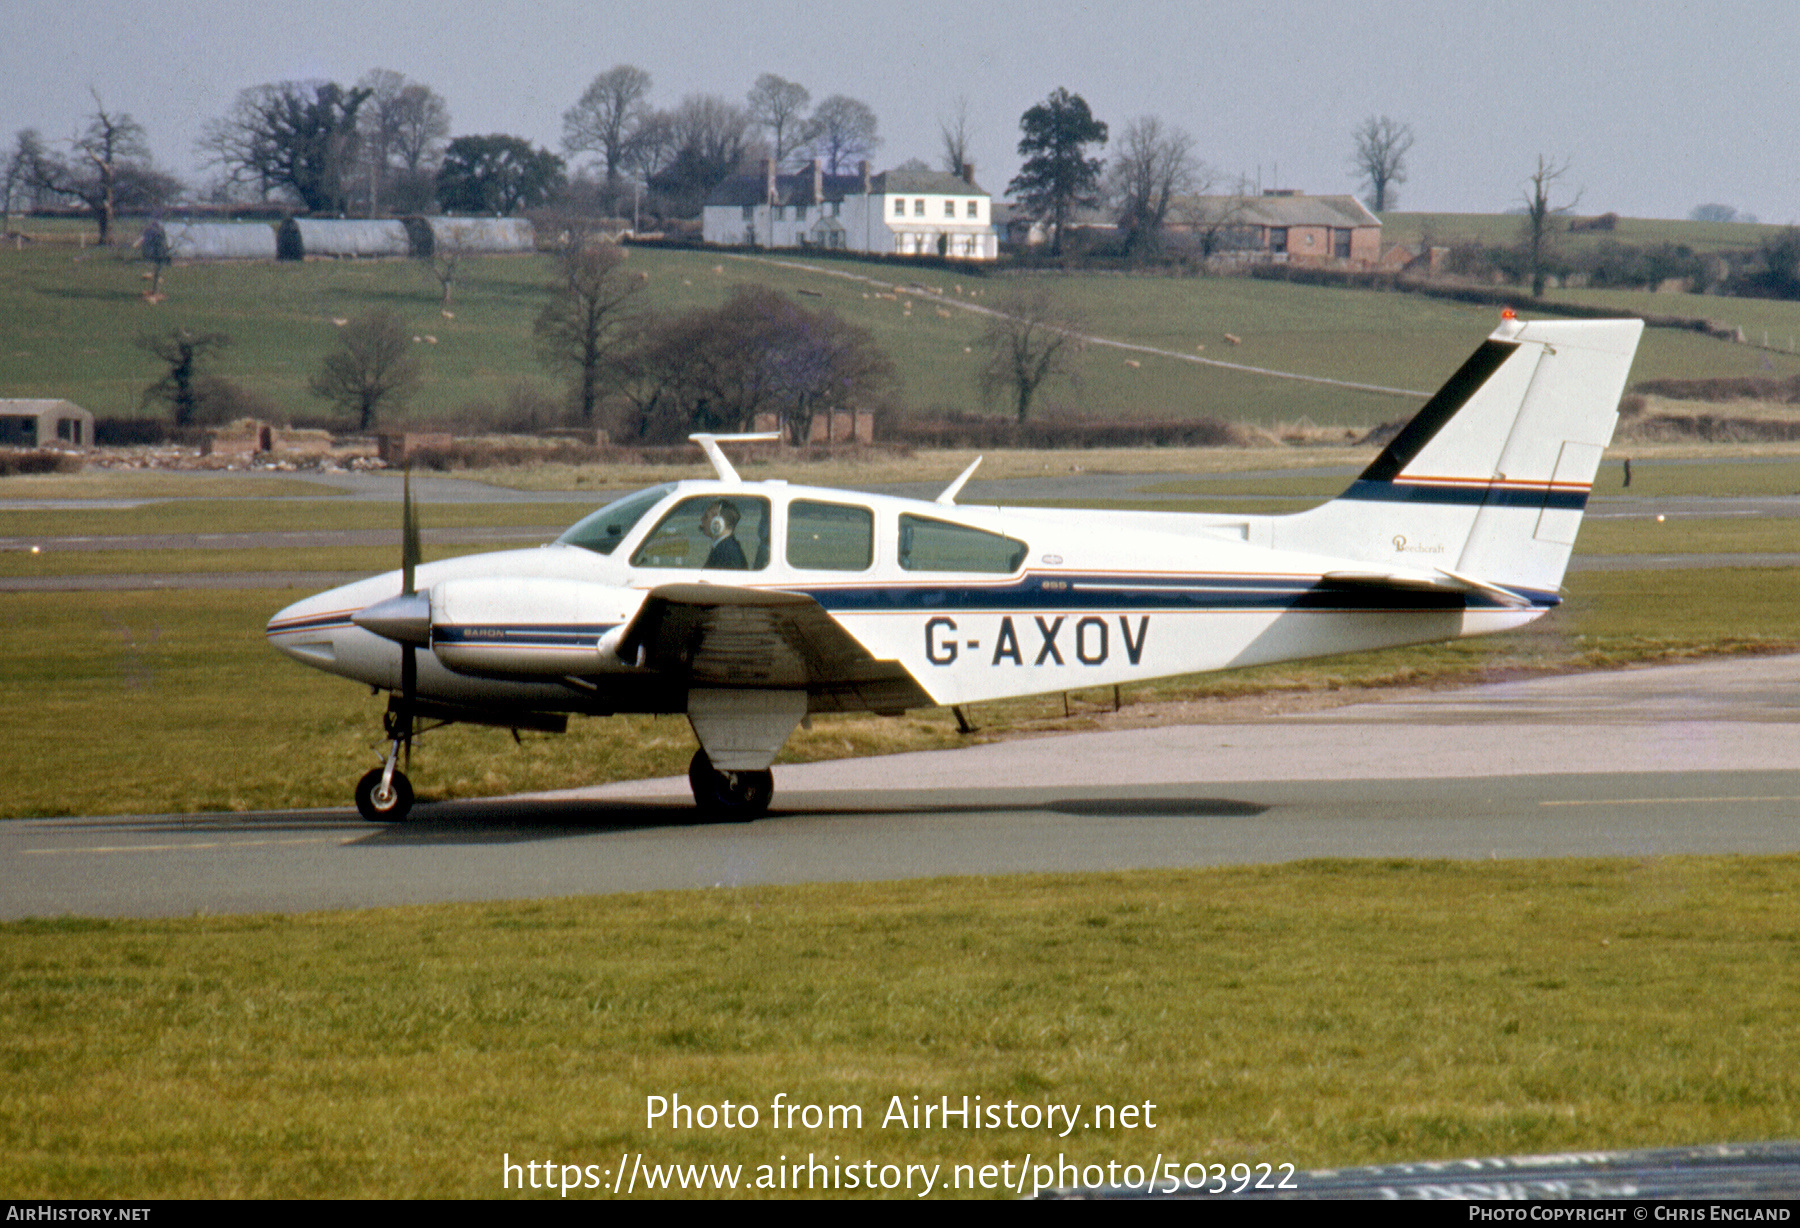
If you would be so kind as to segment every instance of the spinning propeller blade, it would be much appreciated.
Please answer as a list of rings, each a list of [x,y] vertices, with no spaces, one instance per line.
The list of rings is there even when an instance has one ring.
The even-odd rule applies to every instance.
[[[418,522],[410,494],[410,464],[403,472],[403,584],[402,595],[410,596],[415,593],[415,569],[421,558],[421,549]]]
[[[410,493],[410,463],[403,472],[403,540],[402,545],[403,597],[412,597],[416,595],[415,570],[420,560],[421,548],[418,521]],[[414,729],[413,717],[417,692],[417,668],[416,647],[408,642],[402,645],[400,734],[404,742],[407,761],[410,766],[410,751]]]

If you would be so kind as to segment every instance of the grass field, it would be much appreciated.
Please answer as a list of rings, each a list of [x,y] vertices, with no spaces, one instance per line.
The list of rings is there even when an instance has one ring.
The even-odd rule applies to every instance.
[[[938,1193],[972,1197],[979,1164],[1195,1162],[1315,1166],[1794,1137],[1800,1130],[1800,1033],[1793,1028],[1800,858],[1764,857],[1498,863],[1314,862],[1273,867],[743,889],[319,914],[136,922],[51,921],[0,925],[0,1188],[10,1197],[502,1197],[502,1157],[611,1172],[621,1163],[741,1165],[740,1197],[787,1161],[940,1165]],[[922,1130],[883,1118],[925,1101],[1081,1105],[1082,1129]],[[649,1096],[757,1107],[757,1128],[680,1129],[648,1123]],[[862,1123],[774,1124],[776,1094],[795,1104],[859,1106]],[[1093,1105],[1153,1105],[1135,1128],[1088,1128]]]
[[[1764,240],[1779,234],[1785,227],[1769,224],[1715,223],[1660,219],[1620,218],[1613,231],[1559,232],[1556,237],[1563,250],[1579,251],[1611,242],[1630,246],[1651,246],[1665,243],[1685,245],[1700,254],[1753,252]],[[1414,244],[1427,240],[1438,245],[1474,244],[1490,247],[1515,246],[1520,240],[1523,217],[1509,214],[1462,214],[1393,212],[1382,214],[1384,243]]]
[[[316,417],[326,408],[307,393],[307,382],[337,337],[333,322],[379,306],[399,311],[416,334],[427,377],[410,415],[420,420],[456,417],[471,405],[500,405],[520,380],[552,385],[535,360],[530,329],[551,274],[547,256],[490,257],[468,262],[448,319],[440,311],[435,283],[421,266],[404,260],[184,266],[171,272],[166,303],[150,305],[140,295],[141,266],[120,252],[47,248],[0,255],[0,395],[69,398],[106,417],[138,413],[142,390],[162,374],[133,340],[174,327],[230,333],[237,344],[219,356],[217,371],[268,398],[282,412]],[[1053,288],[1101,336],[1199,358],[1428,393],[1437,387],[1492,327],[1492,310],[1419,297],[1222,278],[1112,277],[1045,274],[1030,279]],[[719,303],[733,286],[759,281],[836,311],[870,330],[900,372],[900,402],[914,411],[981,410],[975,386],[981,318],[960,308],[999,302],[1015,278],[865,264],[633,249],[631,268],[647,275],[645,304],[666,310]],[[1418,401],[1247,374],[1160,356],[1093,346],[1078,383],[1045,387],[1041,412],[1157,419],[1206,416],[1267,427],[1293,423],[1362,427],[1404,416]],[[1685,333],[1657,329],[1647,336],[1633,375],[1635,379],[1800,372],[1800,356],[1764,353]],[[941,301],[911,293],[880,297],[897,280],[939,293]],[[1707,314],[1720,300],[1695,300],[1694,314]],[[1660,309],[1682,315],[1683,303],[1660,303]]]

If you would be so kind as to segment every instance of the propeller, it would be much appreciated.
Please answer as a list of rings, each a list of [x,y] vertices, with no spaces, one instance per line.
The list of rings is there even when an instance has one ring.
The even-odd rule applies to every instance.
[[[398,749],[404,749],[409,765],[417,696],[417,650],[431,644],[430,596],[417,593],[415,573],[422,554],[418,522],[410,491],[410,465],[403,475],[402,592],[397,596],[371,605],[351,616],[354,624],[399,644],[402,649],[400,687],[396,702],[391,704],[385,730]]]
[[[403,471],[402,599],[414,607],[418,604],[415,581],[415,572],[422,553],[417,517],[410,493],[410,462]],[[410,769],[410,753],[414,729],[414,711],[417,692],[417,644],[407,642],[402,644],[401,679],[401,711],[399,715],[397,734],[404,742],[407,764]],[[428,597],[425,606],[426,639],[429,639],[429,601]]]

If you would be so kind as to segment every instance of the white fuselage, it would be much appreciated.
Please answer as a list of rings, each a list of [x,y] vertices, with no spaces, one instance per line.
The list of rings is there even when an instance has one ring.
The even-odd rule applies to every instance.
[[[416,589],[431,596],[431,649],[417,651],[419,697],[461,704],[559,711],[682,710],[680,698],[642,685],[644,669],[617,654],[618,634],[657,586],[699,583],[807,594],[875,658],[900,662],[935,703],[955,704],[1105,685],[1512,629],[1542,614],[1555,597],[1508,605],[1465,594],[1334,584],[1324,578],[1369,566],[1365,559],[1273,549],[1282,518],[956,506],[770,482],[689,481],[644,494],[634,522],[602,551],[562,540],[544,547],[454,558],[418,567]],[[393,571],[305,599],[281,611],[267,627],[270,642],[299,661],[385,690],[399,687],[401,646],[352,623],[357,612],[400,593],[401,575]],[[742,514],[733,568],[707,567],[691,509],[725,501]]]

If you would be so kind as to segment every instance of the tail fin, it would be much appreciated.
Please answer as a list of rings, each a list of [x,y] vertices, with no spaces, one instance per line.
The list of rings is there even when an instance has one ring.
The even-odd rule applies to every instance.
[[[1617,406],[1644,326],[1641,320],[1507,322],[1497,329],[1406,426],[1340,498],[1304,513],[1277,520],[1275,545],[1346,557],[1379,565],[1441,571],[1551,600],[1563,576],[1598,465],[1617,423]]]

